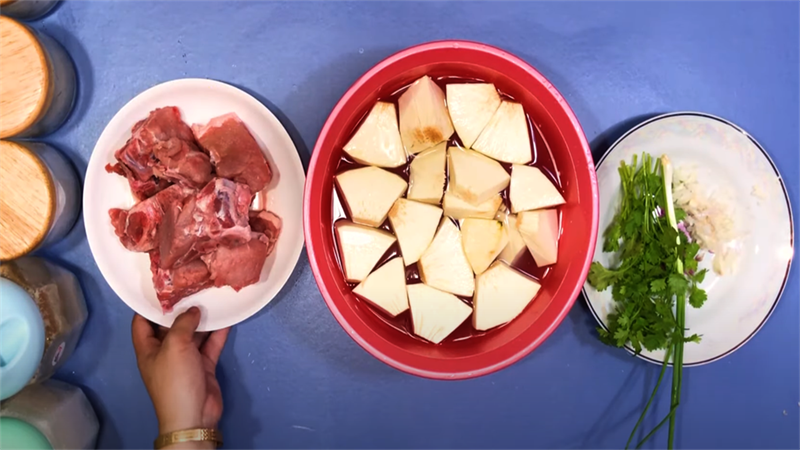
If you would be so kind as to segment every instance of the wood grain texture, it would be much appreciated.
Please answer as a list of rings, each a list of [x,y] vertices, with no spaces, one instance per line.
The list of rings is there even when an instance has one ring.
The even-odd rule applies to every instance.
[[[48,104],[50,69],[45,51],[37,39],[27,27],[7,17],[0,17],[0,88],[0,138],[10,137],[20,133],[35,123],[44,113]]]
[[[37,155],[21,144],[8,141],[0,141],[0,262],[13,259],[33,250],[44,240],[52,224],[56,207],[55,185],[49,170]]]

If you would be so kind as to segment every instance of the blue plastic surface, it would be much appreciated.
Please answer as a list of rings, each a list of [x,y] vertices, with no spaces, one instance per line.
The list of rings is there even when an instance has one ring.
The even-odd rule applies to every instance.
[[[5,278],[0,278],[0,296],[2,303],[0,310],[0,400],[4,400],[14,395],[27,385],[36,372],[42,359],[45,340],[45,330],[43,320],[39,309],[31,296],[20,286]]]
[[[472,39],[499,46],[529,61],[557,87],[572,106],[598,157],[616,135],[646,116],[676,110],[698,110],[725,117],[751,132],[772,156],[786,180],[794,211],[800,213],[799,151],[798,3],[767,4],[738,2],[504,3],[347,3],[95,2],[67,1],[34,26],[58,39],[74,57],[81,86],[75,112],[60,131],[44,139],[66,152],[83,175],[95,141],[111,117],[136,94],[160,82],[183,77],[208,77],[239,85],[266,103],[287,126],[306,164],[320,129],[335,103],[356,78],[386,56],[414,44],[445,38]],[[479,379],[460,382],[436,382],[405,375],[382,364],[357,346],[343,331],[325,307],[304,256],[285,289],[267,309],[235,329],[219,364],[226,411],[222,424],[227,447],[485,447],[622,448],[656,378],[659,368],[598,343],[594,321],[580,299],[562,325],[539,349],[510,368]],[[770,320],[751,342],[722,361],[685,371],[677,443],[680,448],[798,448],[800,444],[800,353],[798,267],[794,266],[782,300]],[[112,292],[95,266],[80,221],[68,238],[44,252],[79,274],[91,312],[80,346],[58,377],[82,386],[102,419],[100,447],[149,447],[157,432],[156,420],[137,370],[129,334],[130,311]],[[666,414],[669,403],[666,392],[657,400],[657,417]],[[662,431],[646,448],[665,447],[667,433]],[[646,421],[646,429],[656,424],[655,415]]]

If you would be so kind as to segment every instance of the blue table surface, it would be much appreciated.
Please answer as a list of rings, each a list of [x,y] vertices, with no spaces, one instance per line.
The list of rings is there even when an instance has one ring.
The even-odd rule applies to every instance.
[[[745,3],[448,3],[96,2],[68,1],[33,26],[61,41],[75,61],[80,83],[76,109],[62,129],[42,139],[65,151],[83,176],[95,142],[111,117],[136,94],[160,82],[185,77],[208,77],[242,86],[262,99],[288,128],[306,165],[318,133],[335,103],[356,78],[388,55],[419,42],[450,38],[477,40],[504,48],[531,63],[559,89],[575,112],[598,157],[615,134],[644,115],[679,110],[704,111],[730,119],[753,134],[769,152],[784,177],[794,210],[798,209],[799,8],[796,2],[769,4]],[[597,342],[593,320],[581,298],[555,333],[534,352],[511,367],[483,378],[457,382],[432,381],[400,373],[370,356],[345,334],[324,305],[304,253],[289,283],[266,311],[235,327],[218,368],[226,405],[221,425],[228,447],[550,447],[622,447],[656,379],[658,368]],[[782,299],[768,323],[747,345],[719,362],[685,371],[677,443],[682,448],[798,448],[800,432],[798,269],[795,264]],[[132,312],[107,285],[93,261],[81,220],[65,240],[42,252],[79,273],[91,313],[79,348],[57,377],[84,387],[101,420],[100,447],[150,447],[158,426],[136,366],[129,331]],[[665,415],[670,403],[665,392],[657,403],[658,416]],[[665,431],[647,447],[666,446]],[[655,415],[645,425],[655,426]]]

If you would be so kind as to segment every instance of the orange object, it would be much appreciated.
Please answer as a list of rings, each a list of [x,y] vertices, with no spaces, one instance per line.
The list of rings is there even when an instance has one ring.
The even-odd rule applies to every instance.
[[[67,53],[59,44],[48,36],[36,32],[22,24],[7,17],[0,17],[0,77],[3,81],[0,85],[0,138],[15,137],[28,137],[46,134],[55,130],[66,120],[73,106],[75,95],[75,70]]]
[[[69,163],[58,151],[43,143],[19,143],[7,141],[0,141],[0,261],[6,261],[20,257],[40,247],[61,239],[71,228],[77,217],[79,201],[79,184],[77,176]]]

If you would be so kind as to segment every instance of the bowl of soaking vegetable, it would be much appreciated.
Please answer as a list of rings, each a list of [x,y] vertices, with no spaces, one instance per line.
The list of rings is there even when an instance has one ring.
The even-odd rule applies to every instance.
[[[563,320],[579,293],[589,269],[598,227],[598,192],[592,156],[581,126],[564,98],[545,77],[523,60],[491,45],[462,41],[440,41],[415,46],[386,58],[358,79],[333,109],[320,134],[310,162],[304,198],[304,231],[309,258],[318,287],[335,318],[355,341],[379,360],[406,373],[437,379],[464,379],[491,373],[516,362],[540,345]]]

